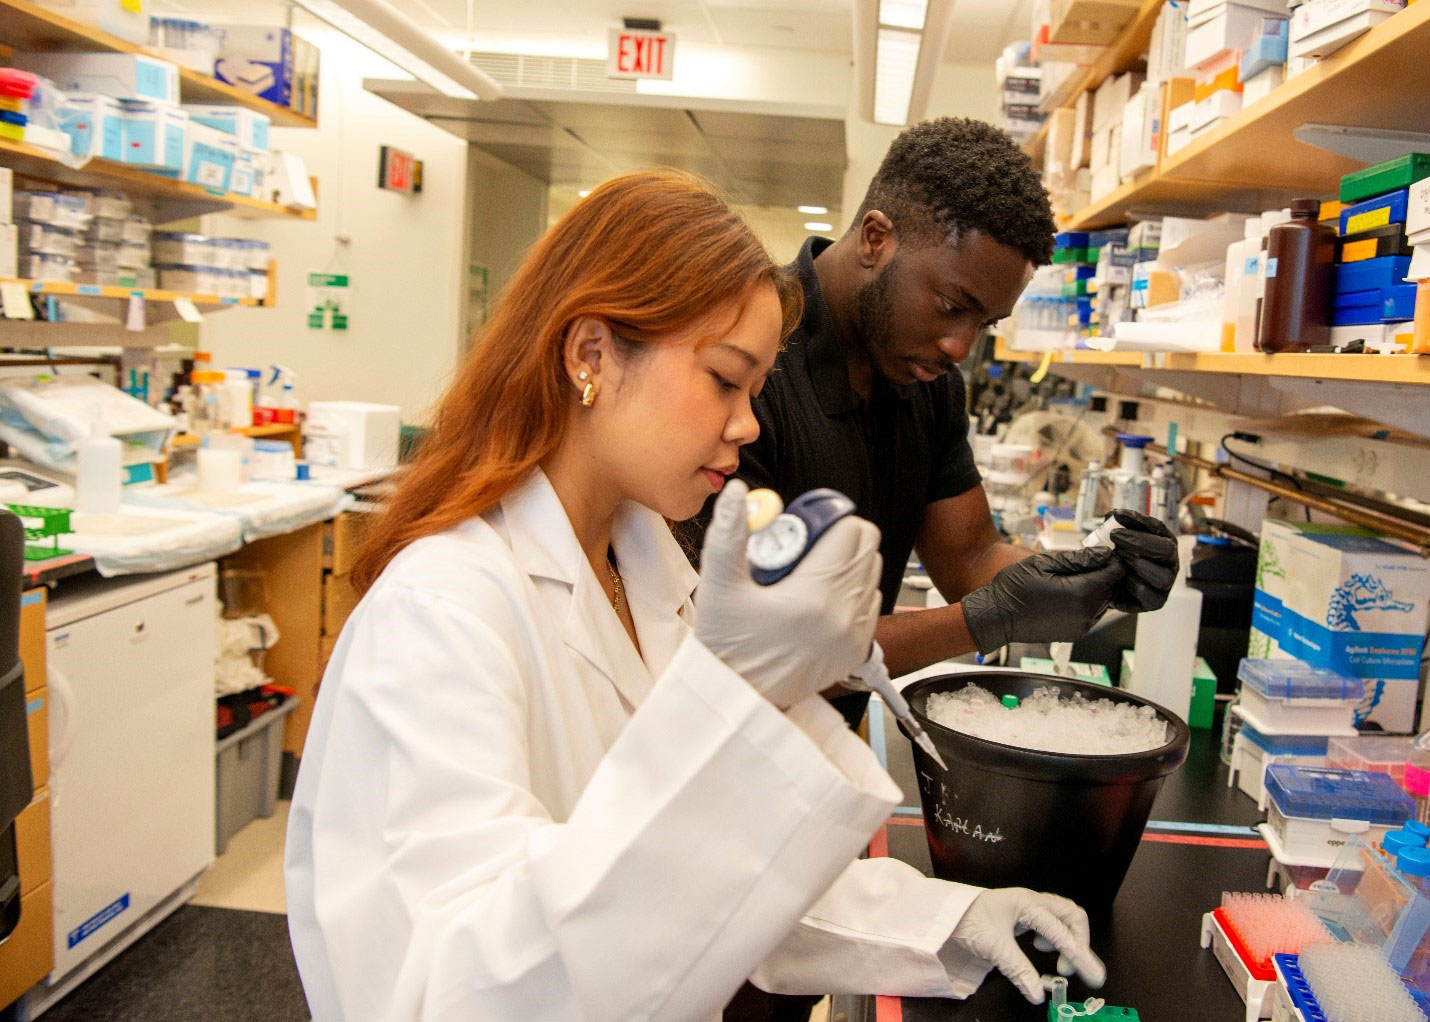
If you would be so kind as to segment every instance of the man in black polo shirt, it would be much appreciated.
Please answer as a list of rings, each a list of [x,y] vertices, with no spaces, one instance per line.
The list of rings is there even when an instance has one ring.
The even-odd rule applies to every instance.
[[[792,267],[804,287],[805,311],[753,406],[761,431],[757,441],[740,449],[740,476],[752,486],[774,488],[786,502],[815,487],[832,487],[853,499],[860,514],[881,528],[883,614],[876,634],[894,677],[972,650],[990,652],[1010,642],[1070,641],[1081,637],[1110,605],[1131,612],[1161,607],[1178,571],[1175,541],[1159,521],[1120,511],[1115,548],[1038,554],[1003,543],[994,525],[969,444],[964,384],[956,368],[988,326],[1009,315],[1036,267],[1050,262],[1055,227],[1045,192],[1029,160],[1002,131],[975,120],[939,119],[909,128],[894,141],[848,231],[836,241],[809,239]],[[726,1022],[777,1022],[806,1018],[816,998],[768,996],[747,983],[725,1013]],[[915,549],[949,607],[892,615],[910,552]],[[832,698],[854,727],[863,715],[869,696],[860,692]],[[697,534],[708,517],[692,523]]]
[[[753,406],[762,431],[755,442],[741,449],[740,475],[752,486],[774,488],[787,502],[814,487],[832,487],[854,499],[859,513],[882,529],[883,613],[877,636],[894,677],[975,649],[987,653],[1011,642],[1072,641],[1082,636],[1110,605],[1129,612],[1160,608],[1176,576],[1176,543],[1158,521],[1122,512],[1114,549],[1038,554],[1001,542],[969,447],[964,385],[956,366],[990,325],[1009,315],[1036,267],[1050,262],[1055,227],[1045,191],[1029,160],[1003,132],[978,120],[944,118],[910,127],[893,142],[847,232],[836,241],[809,238],[793,266],[804,288],[805,312]],[[949,607],[892,616],[910,553],[914,548]],[[866,694],[834,699],[854,726],[863,715]]]

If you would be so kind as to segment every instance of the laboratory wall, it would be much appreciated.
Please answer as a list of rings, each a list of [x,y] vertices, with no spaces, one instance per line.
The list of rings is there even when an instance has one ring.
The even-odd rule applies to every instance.
[[[549,185],[472,146],[468,153],[467,178],[467,249],[469,258],[462,268],[462,352],[467,349],[475,329],[479,327],[516,268],[547,227]]]
[[[351,399],[398,404],[405,422],[422,422],[452,372],[461,347],[463,285],[467,264],[463,215],[467,197],[467,143],[363,90],[363,77],[404,77],[398,69],[345,37],[307,21],[296,28],[323,50],[319,129],[273,129],[273,146],[299,154],[319,181],[318,221],[241,220],[215,215],[203,218],[203,230],[209,234],[260,237],[270,241],[278,267],[278,304],[276,309],[235,309],[205,318],[201,338],[219,366],[285,364],[297,373],[300,399]],[[343,333],[307,327],[308,273],[349,274],[349,329]],[[379,146],[391,145],[423,160],[423,191],[410,197],[377,189]]]

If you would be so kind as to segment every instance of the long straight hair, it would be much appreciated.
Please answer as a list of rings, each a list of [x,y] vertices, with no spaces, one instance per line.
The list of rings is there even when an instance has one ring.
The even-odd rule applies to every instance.
[[[391,498],[371,526],[351,577],[360,592],[368,589],[396,554],[413,541],[448,529],[492,507],[560,444],[576,399],[564,370],[563,346],[568,327],[580,317],[597,317],[619,326],[622,337],[638,344],[651,344],[689,328],[716,309],[744,297],[760,282],[773,282],[781,298],[784,337],[795,327],[802,310],[802,294],[796,281],[779,269],[745,222],[704,181],[680,171],[652,169],[609,179],[576,205],[536,243],[510,281],[457,376],[437,407],[433,427]]]

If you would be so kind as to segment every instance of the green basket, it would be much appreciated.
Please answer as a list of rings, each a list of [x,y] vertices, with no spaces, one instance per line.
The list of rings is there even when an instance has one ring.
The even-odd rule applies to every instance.
[[[58,536],[72,532],[70,521],[72,512],[68,509],[9,503],[7,507],[21,519],[39,520],[40,526],[24,526],[24,535],[27,540],[53,540],[50,546],[27,543],[24,548],[24,559],[34,561],[46,560],[71,555],[73,551],[60,548],[58,544]]]

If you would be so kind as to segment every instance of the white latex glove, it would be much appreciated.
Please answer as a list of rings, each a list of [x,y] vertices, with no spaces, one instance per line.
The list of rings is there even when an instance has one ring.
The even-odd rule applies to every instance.
[[[745,501],[748,486],[734,478],[727,483],[715,505],[702,550],[700,581],[695,596],[695,634],[708,649],[782,710],[849,677],[867,661],[881,602],[878,584],[882,568],[877,527],[852,515],[843,519],[825,532],[792,573],[770,587],[753,582],[747,559],[748,528]]]
[[[950,942],[992,964],[1033,1004],[1042,1004],[1045,996],[1039,973],[1014,939],[1031,929],[1040,936],[1039,946],[1049,945],[1061,953],[1059,972],[1069,965],[1093,989],[1100,987],[1106,978],[1105,966],[1091,950],[1088,917],[1083,909],[1068,899],[1023,888],[1002,888],[985,891],[973,901],[950,937]]]

